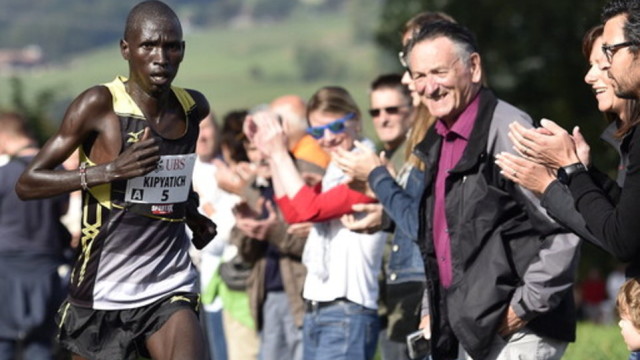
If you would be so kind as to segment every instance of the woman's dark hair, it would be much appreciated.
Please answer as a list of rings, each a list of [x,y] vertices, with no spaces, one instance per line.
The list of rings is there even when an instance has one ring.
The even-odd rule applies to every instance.
[[[236,110],[228,112],[223,118],[223,122],[220,142],[222,147],[228,149],[231,159],[236,162],[249,161],[244,146],[244,142],[249,141],[243,131],[243,126],[245,119],[248,114],[248,110],[243,109],[241,110]]]

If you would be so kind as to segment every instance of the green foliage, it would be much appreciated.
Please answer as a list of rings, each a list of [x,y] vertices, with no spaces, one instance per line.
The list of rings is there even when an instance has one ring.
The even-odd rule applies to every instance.
[[[353,25],[353,35],[355,41],[371,41],[377,24],[372,19],[378,18],[381,2],[381,0],[352,0],[348,2],[347,10]]]
[[[376,42],[383,48],[394,55],[401,50],[401,45],[400,38],[406,21],[419,12],[429,10],[434,11],[433,7],[426,4],[424,0],[385,0],[383,3],[376,29],[374,34]],[[400,64],[396,64],[396,68],[400,69]]]

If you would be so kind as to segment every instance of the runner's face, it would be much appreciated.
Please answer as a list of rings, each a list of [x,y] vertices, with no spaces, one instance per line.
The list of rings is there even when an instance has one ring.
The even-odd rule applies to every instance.
[[[128,60],[130,69],[129,80],[134,82],[150,95],[162,93],[169,90],[172,82],[177,74],[179,66],[184,56],[185,43],[182,39],[182,33],[180,25],[177,21],[147,19],[133,29],[127,39],[121,41],[121,52],[124,58]]]

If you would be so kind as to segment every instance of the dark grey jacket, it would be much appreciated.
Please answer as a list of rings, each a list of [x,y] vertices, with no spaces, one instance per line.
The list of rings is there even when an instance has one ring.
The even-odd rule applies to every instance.
[[[446,216],[451,242],[453,281],[448,289],[443,289],[439,282],[438,268],[432,237],[433,187],[437,170],[441,138],[432,127],[416,149],[416,153],[426,164],[425,189],[420,208],[419,244],[424,258],[427,277],[428,312],[431,316],[432,334],[432,355],[435,360],[456,358],[459,342],[474,359],[484,359],[492,350],[491,345],[510,305],[521,319],[529,321],[528,328],[538,334],[564,341],[573,341],[575,337],[575,312],[571,289],[573,285],[578,254],[579,239],[555,223],[542,211],[536,198],[500,175],[500,169],[494,162],[494,155],[503,151],[512,151],[512,145],[507,136],[509,124],[515,120],[529,127],[533,123],[527,114],[495,97],[488,89],[480,91],[480,102],[477,118],[468,144],[461,159],[446,179]]]

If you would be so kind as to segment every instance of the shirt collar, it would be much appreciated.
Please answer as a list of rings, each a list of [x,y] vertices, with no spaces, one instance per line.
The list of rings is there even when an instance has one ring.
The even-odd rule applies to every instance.
[[[451,127],[449,129],[442,119],[438,119],[435,125],[436,132],[443,137],[451,136],[454,134],[458,137],[468,140],[471,134],[479,108],[479,91],[470,103],[458,117]]]

